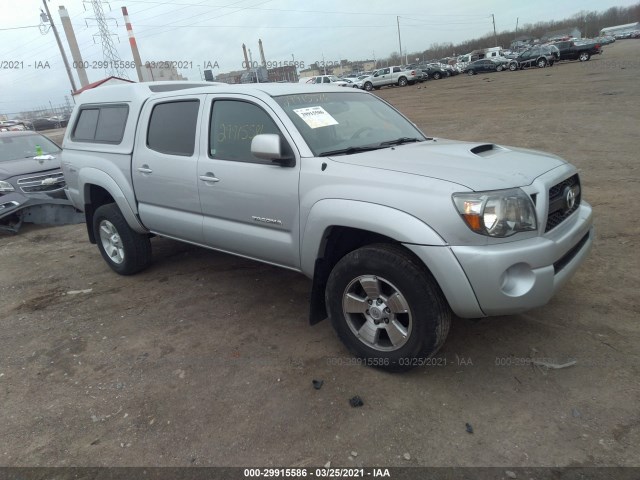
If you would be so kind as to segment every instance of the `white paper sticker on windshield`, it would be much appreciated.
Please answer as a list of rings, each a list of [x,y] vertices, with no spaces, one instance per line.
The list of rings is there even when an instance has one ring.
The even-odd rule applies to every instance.
[[[310,107],[294,109],[293,110],[309,127],[313,129],[333,125],[337,125],[338,123],[331,115],[320,106]]]

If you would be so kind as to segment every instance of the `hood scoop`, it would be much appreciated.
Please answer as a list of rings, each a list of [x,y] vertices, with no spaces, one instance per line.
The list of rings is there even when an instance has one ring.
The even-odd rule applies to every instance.
[[[470,149],[471,153],[481,157],[488,157],[493,155],[501,151],[507,150],[494,144],[480,144]]]

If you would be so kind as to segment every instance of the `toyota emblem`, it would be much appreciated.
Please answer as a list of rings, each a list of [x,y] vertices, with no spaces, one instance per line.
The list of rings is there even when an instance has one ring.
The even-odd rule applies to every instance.
[[[574,189],[574,188],[566,186],[565,191],[564,190],[565,209],[566,211],[570,211],[574,206],[576,201],[576,193]]]

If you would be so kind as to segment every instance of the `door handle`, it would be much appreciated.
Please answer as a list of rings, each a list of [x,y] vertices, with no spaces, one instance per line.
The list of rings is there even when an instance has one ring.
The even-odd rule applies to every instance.
[[[138,171],[142,173],[149,174],[153,172],[154,171],[147,166],[149,165],[144,165],[141,167],[137,168]]]
[[[199,179],[205,182],[211,182],[213,183],[221,181],[213,174],[214,173],[208,172],[207,174],[199,176]]]

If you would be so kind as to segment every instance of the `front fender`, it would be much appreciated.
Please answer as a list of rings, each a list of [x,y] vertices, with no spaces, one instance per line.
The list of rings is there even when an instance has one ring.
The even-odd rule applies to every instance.
[[[139,233],[149,233],[139,220],[135,209],[135,198],[133,192],[129,192],[127,196],[113,178],[103,171],[91,167],[81,168],[79,175],[79,184],[84,187],[79,191],[80,197],[77,201],[82,205],[88,204],[90,186],[95,185],[105,189],[115,201],[118,207],[125,218],[129,226],[135,231]]]
[[[393,239],[401,243],[423,245],[443,246],[447,243],[429,226],[419,219],[403,211],[377,204],[358,201],[338,199],[325,199],[317,202],[312,206],[306,220],[301,240],[301,270],[306,276],[313,277],[316,259],[320,256],[327,229],[336,226],[341,226],[360,229],[383,235]]]

